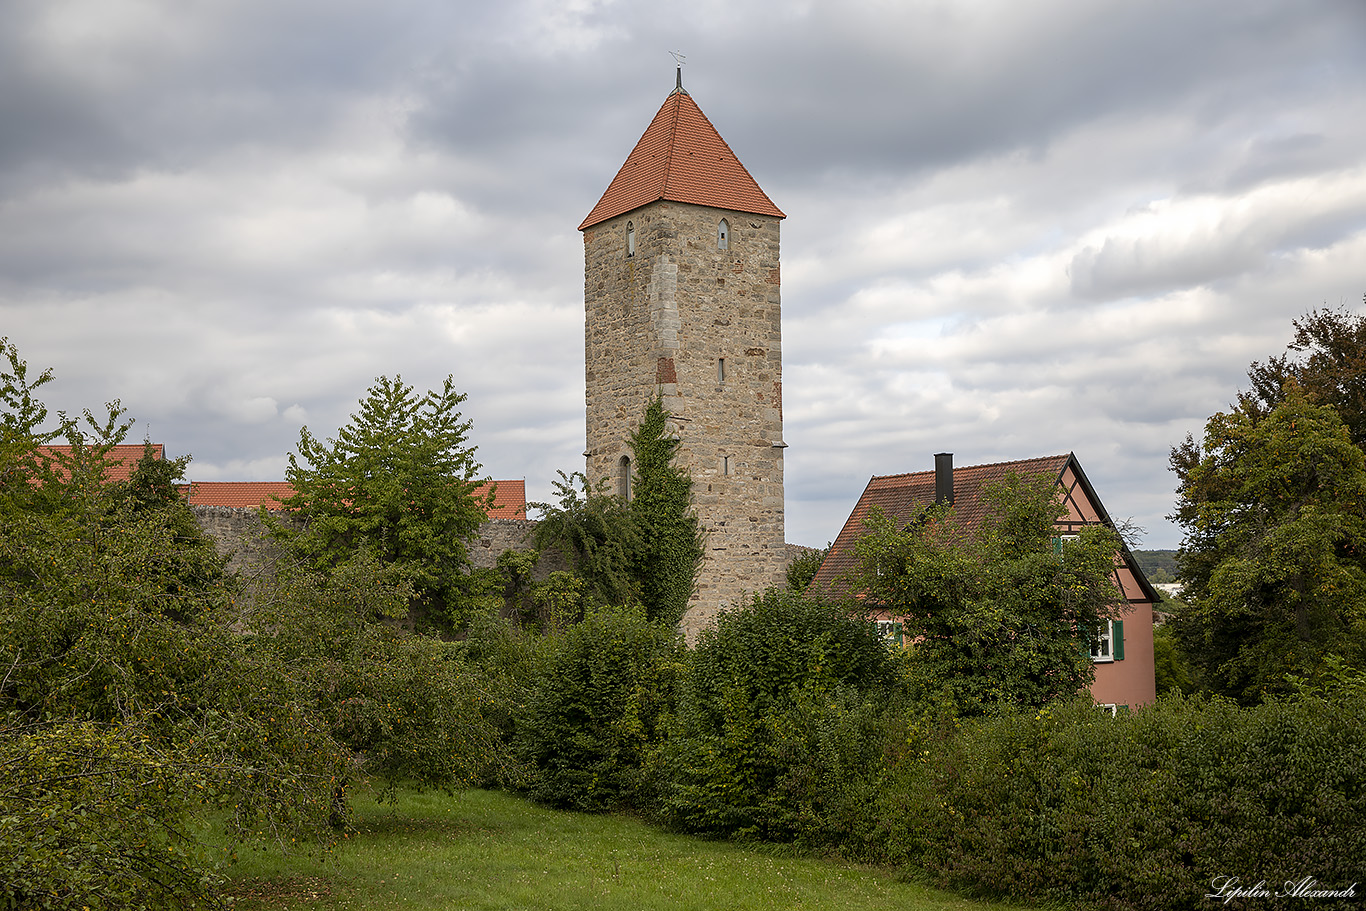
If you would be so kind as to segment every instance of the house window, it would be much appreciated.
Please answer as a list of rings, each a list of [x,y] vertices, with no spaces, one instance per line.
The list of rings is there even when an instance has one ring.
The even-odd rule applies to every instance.
[[[728,250],[729,228],[727,219],[722,219],[718,225],[717,234],[717,246],[718,250]]]
[[[899,646],[903,645],[903,627],[901,621],[887,620],[876,621],[879,636],[886,644]]]
[[[1096,635],[1090,640],[1090,655],[1094,663],[1108,663],[1124,659],[1123,626],[1123,620],[1105,620],[1098,626]]]
[[[1062,554],[1064,543],[1078,540],[1078,535],[1072,534],[1065,535],[1057,536],[1053,537],[1052,541],[1055,554]]]
[[[633,222],[628,221],[626,227],[626,257],[630,258],[634,257],[635,251],[635,231]]]
[[[618,493],[622,500],[629,501],[631,494],[631,469],[630,458],[624,455],[619,459],[618,470]]]

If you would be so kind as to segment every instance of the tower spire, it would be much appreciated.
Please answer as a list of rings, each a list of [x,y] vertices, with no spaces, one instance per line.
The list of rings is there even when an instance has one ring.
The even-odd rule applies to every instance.
[[[686,56],[678,52],[670,51],[670,54],[674,57],[676,64],[676,86],[673,94],[680,94],[685,95],[689,94],[682,86],[681,67],[686,60]]]

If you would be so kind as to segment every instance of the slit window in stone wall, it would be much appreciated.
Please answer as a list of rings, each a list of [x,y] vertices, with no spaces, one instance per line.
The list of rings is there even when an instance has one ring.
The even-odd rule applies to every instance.
[[[718,250],[727,250],[729,239],[729,227],[727,219],[722,219],[718,225],[717,238],[717,246]]]
[[[717,363],[717,383],[724,383],[726,379],[726,363],[725,358],[718,358]]]
[[[618,472],[618,493],[623,501],[629,501],[631,494],[631,469],[630,458],[624,455],[619,459]]]
[[[729,456],[723,456],[722,465],[724,477],[730,475],[730,461]]]
[[[635,231],[633,222],[628,221],[626,227],[626,255],[628,259],[634,257],[635,249]]]

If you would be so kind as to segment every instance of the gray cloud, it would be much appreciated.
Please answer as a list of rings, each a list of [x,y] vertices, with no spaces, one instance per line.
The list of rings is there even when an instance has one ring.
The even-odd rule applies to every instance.
[[[1256,0],[1222,8],[1173,0],[1119,7],[1064,0],[1035,4],[704,4],[704,8],[542,0],[503,4],[294,0],[168,4],[151,0],[0,6],[0,328],[35,366],[55,366],[52,406],[74,410],[118,397],[173,454],[193,453],[195,478],[279,478],[302,425],[332,435],[376,375],[397,373],[425,389],[454,374],[488,472],[527,481],[532,498],[548,499],[555,468],[578,468],[582,446],[582,244],[575,230],[673,85],[671,48],[688,54],[685,81],[700,105],[789,218],[783,230],[789,540],[818,545],[833,537],[869,475],[927,468],[931,452],[952,448],[961,464],[1075,450],[1113,513],[1138,517],[1154,545],[1175,545],[1166,451],[1233,398],[1249,363],[1284,347],[1292,318],[1317,305],[1359,302],[1365,242],[1366,23],[1359,3]]]

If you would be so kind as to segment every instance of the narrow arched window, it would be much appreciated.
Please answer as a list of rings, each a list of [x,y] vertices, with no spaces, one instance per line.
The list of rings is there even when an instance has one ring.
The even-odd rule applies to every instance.
[[[626,254],[627,258],[632,258],[635,253],[635,231],[633,223],[628,221],[626,228]]]
[[[718,225],[717,234],[717,244],[718,250],[727,250],[729,242],[729,227],[727,219],[722,219]]]
[[[629,501],[631,496],[631,465],[629,456],[624,455],[619,459],[618,472],[618,491],[619,495],[623,501]]]

